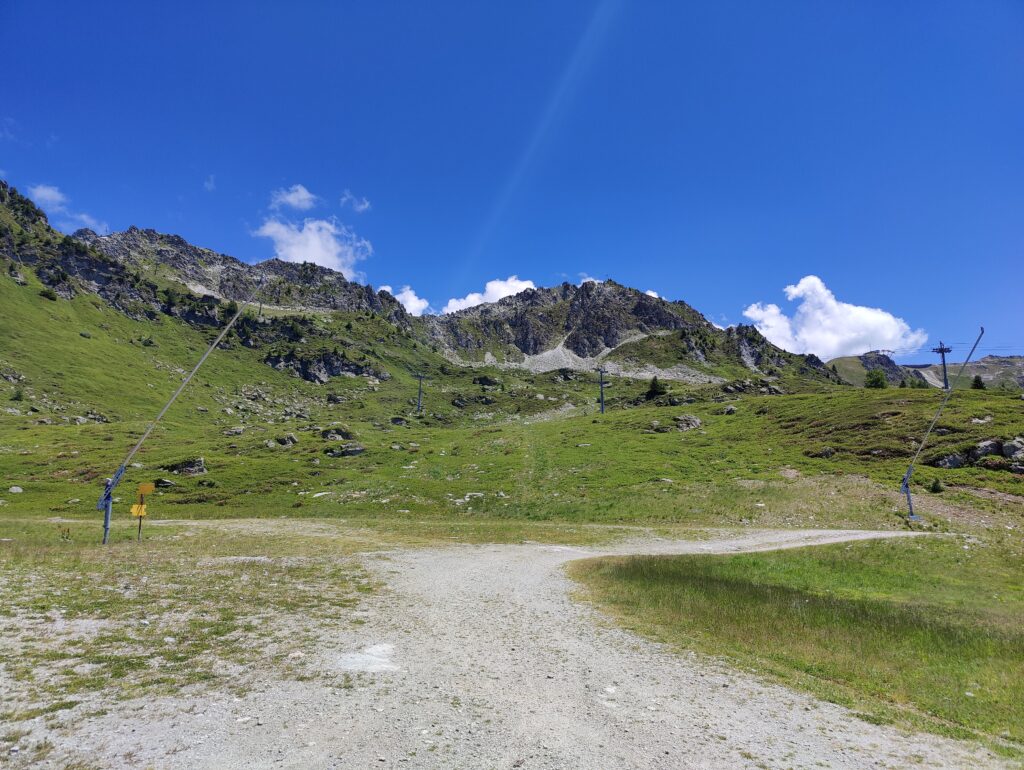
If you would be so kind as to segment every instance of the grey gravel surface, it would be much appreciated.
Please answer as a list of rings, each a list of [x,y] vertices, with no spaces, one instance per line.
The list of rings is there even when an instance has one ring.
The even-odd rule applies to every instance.
[[[81,725],[73,736],[54,737],[100,767],[211,768],[619,768],[990,767],[1004,764],[981,746],[866,723],[845,709],[758,679],[709,657],[676,652],[615,627],[587,605],[572,599],[573,586],[561,567],[570,560],[608,553],[723,553],[774,549],[900,535],[892,531],[758,531],[701,541],[646,541],[603,550],[535,544],[412,549],[367,555],[367,564],[388,587],[360,609],[362,624],[326,628],[322,646],[303,653],[320,675],[305,682],[269,680],[242,698],[214,694],[131,704]],[[346,673],[348,686],[337,686]]]

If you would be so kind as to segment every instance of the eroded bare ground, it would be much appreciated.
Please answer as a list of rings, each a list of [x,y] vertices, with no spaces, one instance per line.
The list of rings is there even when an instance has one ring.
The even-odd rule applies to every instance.
[[[572,587],[560,568],[569,560],[606,553],[722,553],[780,548],[911,533],[825,530],[752,531],[700,541],[645,540],[615,547],[588,548],[534,544],[398,550],[365,555],[364,563],[388,588],[362,601],[356,617],[320,622],[316,638],[296,639],[288,660],[302,662],[304,675],[286,681],[268,671],[241,695],[204,691],[113,704],[89,718],[42,718],[23,725],[53,745],[44,767],[80,761],[84,767],[250,768],[447,767],[545,768],[814,767],[997,766],[1001,761],[981,747],[865,723],[844,709],[737,672],[704,656],[680,655],[607,624],[589,608],[570,599]]]

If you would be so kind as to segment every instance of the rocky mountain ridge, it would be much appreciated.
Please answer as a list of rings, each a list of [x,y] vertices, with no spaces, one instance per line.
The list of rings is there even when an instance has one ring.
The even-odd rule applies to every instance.
[[[135,320],[168,314],[195,326],[221,325],[231,303],[249,299],[273,307],[276,313],[237,335],[245,346],[272,348],[266,363],[320,380],[343,373],[382,377],[388,372],[367,360],[345,360],[337,334],[309,323],[299,329],[282,315],[301,321],[310,312],[334,311],[377,316],[457,364],[511,366],[535,371],[586,370],[600,364],[616,374],[639,377],[657,376],[699,384],[742,380],[751,374],[773,378],[789,371],[822,382],[839,381],[816,357],[792,355],[772,345],[752,327],[718,328],[685,302],[670,302],[608,280],[534,289],[447,315],[412,318],[392,295],[346,279],[341,273],[310,263],[294,263],[273,259],[253,264],[191,244],[180,236],[136,227],[102,236],[86,228],[66,237],[51,228],[42,210],[5,183],[0,183],[0,254],[31,268],[57,296],[68,298],[82,292],[95,294]]]

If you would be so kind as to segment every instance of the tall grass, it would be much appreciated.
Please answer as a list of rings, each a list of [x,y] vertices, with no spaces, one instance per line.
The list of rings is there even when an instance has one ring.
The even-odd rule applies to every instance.
[[[985,554],[965,564],[957,542],[922,544],[908,542],[825,547],[778,553],[729,556],[639,557],[593,560],[573,566],[572,573],[589,587],[593,599],[638,631],[675,644],[727,656],[844,703],[867,710],[875,719],[901,719],[954,735],[981,734],[1024,745],[1024,617],[1020,580],[999,555]]]

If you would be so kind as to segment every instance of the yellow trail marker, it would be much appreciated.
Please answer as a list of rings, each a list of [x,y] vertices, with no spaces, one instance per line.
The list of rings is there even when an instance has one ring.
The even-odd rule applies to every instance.
[[[155,492],[155,483],[143,483],[138,486],[138,503],[131,506],[131,514],[138,519],[138,531],[137,540],[141,542],[142,523],[143,519],[146,515],[145,495]]]

